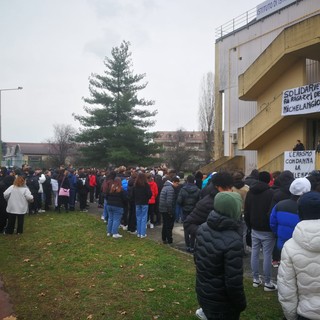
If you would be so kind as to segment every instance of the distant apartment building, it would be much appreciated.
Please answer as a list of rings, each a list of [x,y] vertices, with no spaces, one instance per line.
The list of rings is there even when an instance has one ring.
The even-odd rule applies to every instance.
[[[162,157],[166,163],[165,155],[167,151],[175,151],[179,146],[180,150],[184,149],[190,151],[190,158],[185,165],[186,169],[195,169],[205,164],[205,157],[204,134],[202,131],[179,131],[158,131],[155,139],[154,137],[154,142],[162,146],[164,151],[163,153],[158,155],[158,157]]]
[[[215,139],[214,144],[216,161],[212,164],[214,170],[231,167],[241,169],[248,175],[253,169],[272,171],[290,169],[303,176],[308,170],[317,169],[319,161],[314,151],[320,136],[320,1],[306,0],[269,0],[262,2],[255,8],[216,29],[215,58]],[[291,152],[297,140],[301,140],[307,149],[305,153]],[[301,168],[305,164],[312,164],[308,167]]]

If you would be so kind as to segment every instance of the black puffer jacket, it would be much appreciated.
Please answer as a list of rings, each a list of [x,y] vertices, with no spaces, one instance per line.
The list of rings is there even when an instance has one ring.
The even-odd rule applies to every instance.
[[[245,200],[244,211],[244,217],[247,227],[259,231],[271,232],[269,219],[270,217],[270,213],[269,209],[272,201],[274,192],[267,183],[261,181],[257,181],[254,185],[250,187]]]
[[[289,190],[291,184],[294,180],[294,177],[292,172],[288,170],[286,170],[281,173],[277,179],[277,182],[278,188],[274,190],[273,198],[269,209],[270,213],[275,205],[279,202],[283,200],[288,199],[292,196]]]
[[[174,210],[176,199],[175,191],[172,183],[168,179],[164,184],[159,197],[159,212],[168,212],[172,214]]]
[[[200,194],[200,190],[196,185],[191,183],[188,183],[182,187],[178,195],[177,199],[177,203],[181,206],[184,213],[190,213],[194,208],[199,199]]]
[[[183,224],[185,230],[189,233],[195,237],[198,228],[202,223],[206,222],[209,214],[213,209],[214,198],[215,196],[219,191],[215,188],[211,191],[211,193],[206,196],[202,199],[198,201],[195,207],[191,213],[187,216]]]
[[[240,222],[212,211],[209,215],[207,222],[200,226],[197,233],[194,258],[196,266],[196,291],[199,302],[201,306],[206,306],[206,310],[225,313],[234,311],[239,312],[243,311],[246,307],[246,300],[243,285],[243,247],[242,234]]]

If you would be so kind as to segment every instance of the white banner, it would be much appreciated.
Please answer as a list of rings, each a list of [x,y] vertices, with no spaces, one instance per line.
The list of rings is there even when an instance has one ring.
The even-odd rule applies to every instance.
[[[282,102],[282,116],[305,114],[319,112],[320,110],[320,83],[311,84],[283,91]]]
[[[284,170],[289,170],[293,173],[295,178],[299,178],[307,176],[311,171],[315,170],[315,151],[313,150],[307,150],[305,151],[286,151],[284,154]]]
[[[264,17],[269,15],[297,1],[295,0],[267,0],[257,6],[257,20],[264,18]]]

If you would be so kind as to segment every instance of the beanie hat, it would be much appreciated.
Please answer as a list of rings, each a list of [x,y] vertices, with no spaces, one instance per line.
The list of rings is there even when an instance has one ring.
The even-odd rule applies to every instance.
[[[298,203],[298,213],[301,221],[302,220],[307,220],[320,219],[320,193],[315,191],[311,191],[311,192],[306,193],[299,198]]]
[[[163,171],[160,170],[156,173],[160,176],[163,177]]]
[[[224,216],[230,217],[231,218],[237,220],[240,218],[242,205],[242,199],[240,195],[236,192],[220,192],[215,196],[214,201],[214,210],[218,213]]]
[[[298,178],[293,181],[290,186],[289,190],[291,194],[299,196],[303,195],[305,193],[309,192],[311,189],[311,184],[309,180],[307,178],[303,177],[304,178]]]
[[[266,171],[261,171],[263,172],[260,172],[258,177],[259,181],[260,181],[264,182],[268,184],[270,181],[270,173]]]

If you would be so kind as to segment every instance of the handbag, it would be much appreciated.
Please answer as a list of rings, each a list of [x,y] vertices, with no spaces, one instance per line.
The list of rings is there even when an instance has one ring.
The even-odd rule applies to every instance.
[[[63,196],[68,197],[70,196],[70,189],[66,189],[61,187],[59,191],[59,196]]]
[[[60,196],[69,197],[70,195],[70,189],[68,189],[60,187],[58,195]],[[62,186],[65,179],[65,177],[64,177],[61,183]]]

